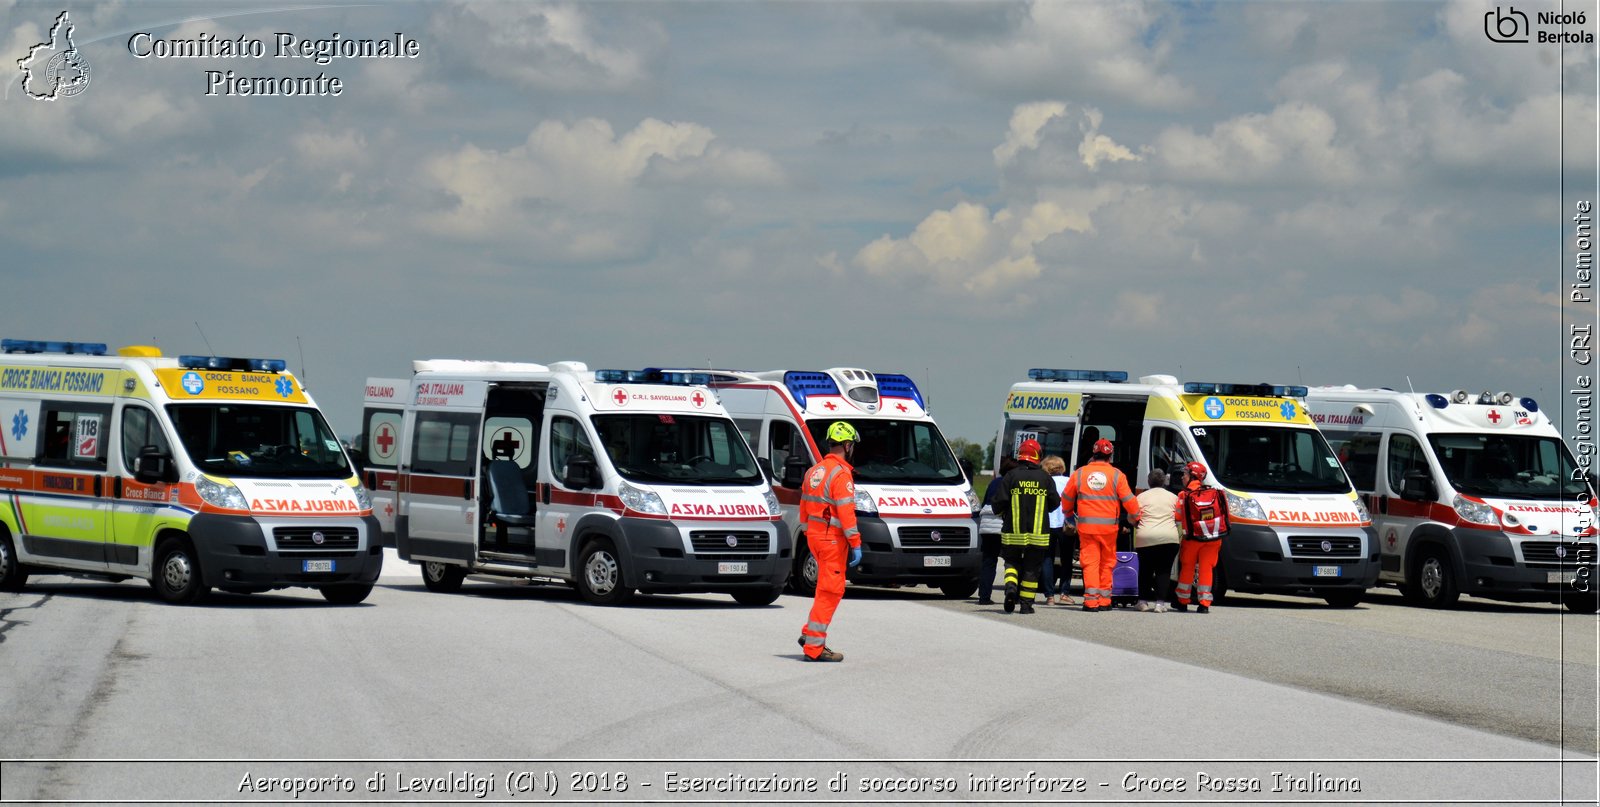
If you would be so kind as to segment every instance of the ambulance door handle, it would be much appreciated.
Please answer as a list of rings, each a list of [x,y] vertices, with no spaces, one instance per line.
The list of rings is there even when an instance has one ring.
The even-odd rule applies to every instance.
[[[548,505],[551,501],[551,486],[547,483],[539,483],[540,495],[541,503]]]
[[[113,478],[113,491],[112,498],[122,499],[123,487],[123,478],[119,476]]]
[[[94,478],[93,495],[98,498],[103,496],[103,487],[104,477],[97,475]]]
[[[469,500],[473,499],[472,492],[472,479],[463,479],[464,486],[463,493],[463,498]]]

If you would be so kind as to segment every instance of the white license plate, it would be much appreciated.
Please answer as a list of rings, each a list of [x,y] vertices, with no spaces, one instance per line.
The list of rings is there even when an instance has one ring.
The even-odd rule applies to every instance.
[[[1337,566],[1316,566],[1314,569],[1314,576],[1319,577],[1337,577],[1341,576],[1341,567]]]
[[[951,556],[924,556],[924,567],[951,567]]]
[[[1547,583],[1553,583],[1571,584],[1576,578],[1576,572],[1547,572]]]
[[[303,560],[303,572],[333,572],[335,569],[335,560],[327,559],[329,560]]]
[[[718,562],[718,574],[748,574],[748,562]]]

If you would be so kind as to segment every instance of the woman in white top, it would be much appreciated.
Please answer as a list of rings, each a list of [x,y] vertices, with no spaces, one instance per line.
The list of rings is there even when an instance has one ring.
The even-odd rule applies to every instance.
[[[1170,571],[1180,545],[1180,534],[1173,515],[1178,497],[1166,487],[1168,474],[1156,468],[1148,476],[1149,488],[1136,496],[1141,515],[1136,527],[1134,539],[1135,549],[1139,557],[1140,584],[1137,610],[1163,612],[1169,611]]]
[[[1046,603],[1070,606],[1077,603],[1070,594],[1076,542],[1068,539],[1065,513],[1059,508],[1049,514],[1050,544],[1044,563],[1042,582]],[[1059,495],[1063,492],[1068,481],[1065,462],[1060,456],[1052,455],[1043,458],[1041,469],[1051,476]]]

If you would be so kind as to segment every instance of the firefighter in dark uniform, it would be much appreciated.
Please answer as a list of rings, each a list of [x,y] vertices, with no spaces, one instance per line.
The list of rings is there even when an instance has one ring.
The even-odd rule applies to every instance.
[[[1035,439],[1025,439],[1015,452],[1019,464],[994,484],[1001,485],[1002,499],[997,507],[1002,519],[1002,557],[1005,563],[1005,589],[1004,612],[1013,613],[1020,599],[1022,614],[1032,614],[1045,553],[1049,550],[1049,514],[1061,507],[1054,480],[1038,466],[1042,447]]]

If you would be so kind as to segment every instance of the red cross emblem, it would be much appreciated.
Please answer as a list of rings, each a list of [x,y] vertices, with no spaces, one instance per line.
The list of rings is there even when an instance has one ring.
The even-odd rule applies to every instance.
[[[618,388],[614,392],[612,396],[617,405],[621,406],[626,404],[627,398],[626,392],[622,388]]]
[[[393,503],[386,503],[384,509],[386,516],[392,516],[394,511]]]
[[[902,403],[896,403],[896,407],[899,411],[903,412],[907,411],[907,407]]]
[[[1491,409],[1487,416],[1490,421],[1497,424],[1501,417],[1499,413],[1495,410]]]
[[[557,526],[559,532],[564,532],[566,524],[565,518],[561,517],[558,521]]]
[[[832,401],[828,401],[824,403],[824,407],[831,411],[836,409],[836,405]]]
[[[379,449],[380,455],[385,456],[390,455],[392,447],[395,442],[395,437],[389,424],[383,424],[379,428],[375,441]]]
[[[702,392],[696,391],[691,398],[692,403],[697,407],[704,407],[705,399]]]

